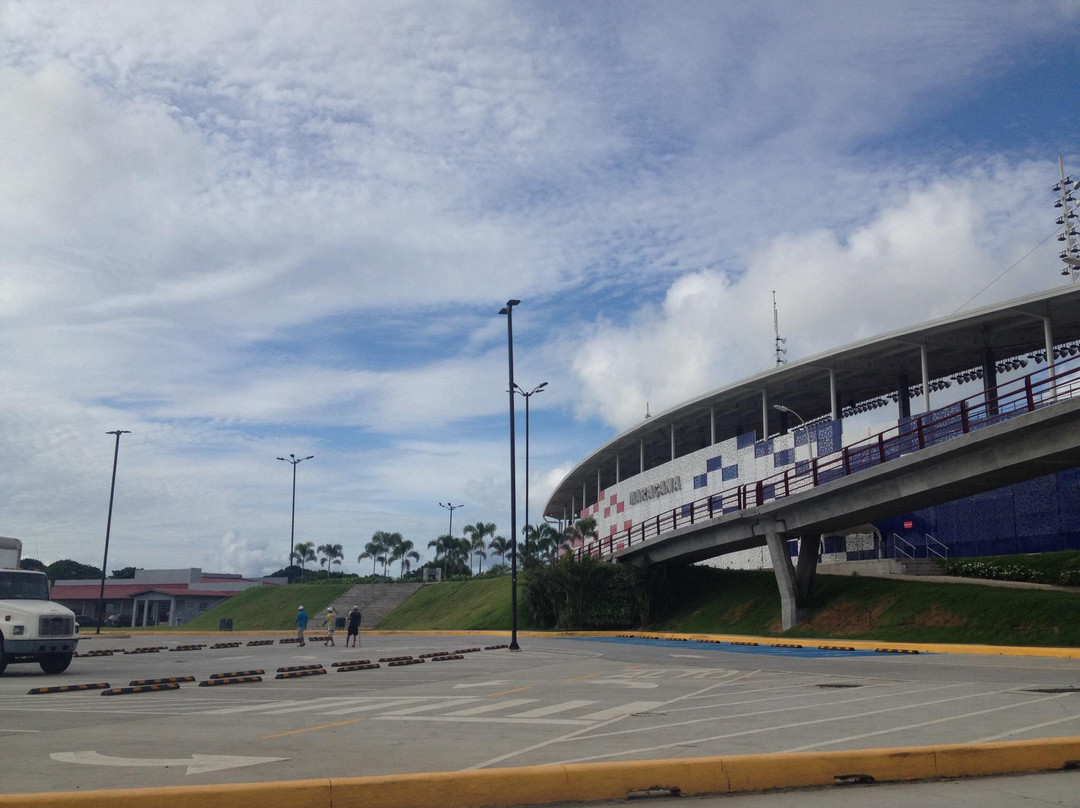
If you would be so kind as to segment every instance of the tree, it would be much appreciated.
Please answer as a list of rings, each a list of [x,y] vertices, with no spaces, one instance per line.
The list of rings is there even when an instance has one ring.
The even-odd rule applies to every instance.
[[[341,544],[328,544],[320,545],[317,549],[321,557],[320,564],[324,564],[327,568],[327,579],[330,575],[330,568],[332,564],[336,564],[340,565],[344,556],[343,549]]]
[[[457,574],[463,575],[467,572],[471,575],[471,567],[467,564],[471,551],[471,542],[465,539],[461,539],[446,534],[428,542],[428,547],[435,550],[435,562],[441,561],[447,577]]]
[[[478,572],[482,572],[482,562],[487,557],[485,551],[486,547],[485,542],[486,537],[495,535],[497,527],[495,523],[486,523],[478,521],[475,525],[465,525],[463,531],[470,543],[471,557],[476,557],[479,561]],[[471,558],[470,559],[470,570],[471,568]]]
[[[46,567],[46,572],[50,580],[90,580],[99,579],[103,576],[101,569],[68,559],[63,559],[52,563]]]
[[[46,571],[47,567],[44,563],[37,559],[29,557],[21,559],[19,563],[19,569],[37,571]]]
[[[530,565],[541,563],[550,563],[556,556],[559,548],[565,537],[549,524],[545,523],[535,527],[530,531],[529,552],[525,559],[525,564]]]
[[[565,544],[571,549],[581,546],[582,547],[597,538],[596,524],[597,525],[596,519],[590,517],[578,520],[566,529],[565,534]]]
[[[401,564],[399,575],[403,578],[410,566],[409,560],[420,561],[420,553],[414,549],[414,543],[410,540],[405,539],[398,533],[393,534],[396,538],[389,556],[391,561],[399,561]]]
[[[301,583],[303,580],[306,563],[315,561],[317,557],[314,542],[302,542],[295,545],[291,557],[299,562],[301,567]]]
[[[112,571],[109,579],[134,579],[137,568],[129,566],[121,569]]]
[[[364,558],[371,558],[373,562],[372,574],[375,574],[377,564],[382,562],[386,576],[386,570],[395,541],[401,539],[401,534],[384,531],[376,531],[372,536],[372,540],[365,544],[364,552],[358,556],[358,562]]]
[[[511,550],[511,542],[503,536],[494,536],[489,543],[489,548],[494,554],[498,556],[504,564],[506,556]]]

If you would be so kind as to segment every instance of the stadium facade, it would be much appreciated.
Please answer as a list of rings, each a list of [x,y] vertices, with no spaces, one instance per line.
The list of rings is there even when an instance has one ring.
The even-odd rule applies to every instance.
[[[595,519],[598,537],[617,551],[621,538],[645,523],[706,497],[726,494],[786,472],[802,474],[814,463],[875,432],[901,426],[916,416],[977,395],[989,403],[998,384],[1036,371],[1044,379],[1075,365],[1080,349],[1080,284],[1071,285],[887,333],[772,369],[708,393],[650,417],[595,450],[565,477],[550,497],[543,513],[548,520]],[[823,537],[821,560],[825,563],[886,558],[983,556],[1080,548],[1080,469],[1073,469],[910,513],[901,513],[873,525],[853,525],[839,535]],[[751,550],[716,559],[722,566],[771,567],[767,551]]]

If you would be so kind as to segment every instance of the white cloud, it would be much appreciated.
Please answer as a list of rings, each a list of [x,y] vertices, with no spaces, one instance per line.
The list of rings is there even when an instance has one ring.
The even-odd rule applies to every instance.
[[[515,297],[516,379],[551,384],[533,404],[531,515],[535,518],[554,479],[620,426],[768,363],[774,287],[793,357],[960,306],[1046,234],[1055,133],[1029,126],[1023,143],[972,142],[970,131],[992,129],[1005,108],[972,123],[951,113],[1023,72],[1032,55],[1065,49],[1074,6],[1030,2],[872,7],[857,3],[517,4],[498,2],[298,5],[284,2],[43,4],[10,0],[0,13],[0,358],[0,483],[8,493],[0,532],[37,542],[44,561],[67,556],[94,563],[103,537],[112,445],[105,431],[123,427],[112,555],[120,566],[284,564],[289,522],[289,470],[273,458],[292,451],[317,456],[300,470],[297,535],[345,544],[348,563],[375,529],[399,530],[421,547],[445,529],[438,501],[467,499],[466,518],[509,526],[504,300]],[[987,302],[1056,282],[1043,249],[991,288]],[[950,294],[928,294],[946,275]],[[923,129],[941,126],[943,146]],[[1062,104],[1079,83],[1063,83]]]

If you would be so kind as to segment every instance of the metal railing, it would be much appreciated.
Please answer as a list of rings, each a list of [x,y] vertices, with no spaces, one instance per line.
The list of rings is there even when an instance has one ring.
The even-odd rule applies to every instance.
[[[948,561],[948,547],[931,535],[927,534],[925,547],[926,551],[926,557],[929,559],[932,555],[944,561]]]
[[[891,537],[893,542],[894,558],[904,557],[910,560],[915,560],[915,545],[905,540],[897,534],[893,533]]]
[[[1074,397],[1080,392],[1080,365],[1067,368],[1059,364],[1004,383],[941,408],[906,419],[897,425],[824,456],[796,462],[792,467],[770,477],[734,486],[718,493],[677,506],[610,535],[590,541],[573,551],[574,555],[606,556],[680,528],[786,498],[978,430]]]

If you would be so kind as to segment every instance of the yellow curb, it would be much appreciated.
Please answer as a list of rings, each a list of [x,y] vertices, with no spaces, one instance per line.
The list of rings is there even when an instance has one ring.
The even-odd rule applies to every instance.
[[[1059,770],[1080,766],[1080,736],[1036,740],[824,752],[757,754],[678,759],[572,764],[283,782],[12,795],[0,796],[0,806],[53,806],[57,808],[339,808],[490,808],[563,802],[625,799],[629,794],[662,788],[684,795],[718,794],[834,785],[843,778],[871,778],[874,783]]]

